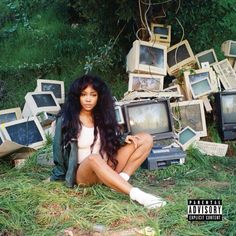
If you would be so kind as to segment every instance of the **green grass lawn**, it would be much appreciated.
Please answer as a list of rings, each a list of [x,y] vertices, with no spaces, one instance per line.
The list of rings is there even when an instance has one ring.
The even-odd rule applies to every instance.
[[[152,171],[145,170],[140,168],[131,179],[131,183],[151,193],[160,195],[168,201],[167,205],[159,210],[148,210],[137,204],[130,201],[129,197],[111,190],[104,186],[96,186],[84,188],[78,187],[74,189],[69,189],[60,182],[49,182],[45,181],[50,175],[51,167],[37,164],[37,155],[42,154],[50,154],[52,146],[48,145],[29,158],[24,166],[19,169],[11,167],[9,158],[0,159],[0,235],[66,235],[66,230],[71,229],[79,235],[93,235],[92,227],[97,224],[102,224],[106,230],[117,230],[137,228],[141,229],[147,226],[153,227],[158,235],[236,235],[236,157],[217,157],[203,156],[198,150],[190,149],[184,165],[173,165],[163,169]],[[191,222],[187,220],[187,199],[223,199],[223,221]],[[82,234],[81,232],[90,232],[90,234]]]

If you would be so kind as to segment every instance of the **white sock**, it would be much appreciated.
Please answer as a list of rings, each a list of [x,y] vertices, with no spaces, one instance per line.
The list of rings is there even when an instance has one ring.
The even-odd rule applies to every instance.
[[[131,199],[136,201],[142,205],[150,209],[158,208],[163,206],[166,205],[166,202],[161,198],[157,196],[155,196],[151,194],[146,193],[138,188],[133,187],[130,192],[130,194],[129,194]]]
[[[126,181],[127,181],[131,178],[130,177],[127,173],[123,172],[119,173],[119,175]]]

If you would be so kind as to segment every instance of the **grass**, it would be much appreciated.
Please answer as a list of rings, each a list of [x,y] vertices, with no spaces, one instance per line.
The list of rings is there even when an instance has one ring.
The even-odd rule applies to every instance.
[[[51,155],[51,148],[49,144],[30,157],[21,169],[11,168],[10,160],[6,158],[0,160],[0,174],[1,178],[0,187],[0,235],[62,235],[66,229],[78,230],[78,232],[91,232],[94,225],[101,224],[107,230],[111,229],[116,230],[122,229],[152,227],[156,230],[157,235],[161,229],[161,235],[236,235],[236,201],[235,196],[236,190],[236,157],[215,157],[203,156],[198,150],[192,149],[188,151],[188,156],[184,165],[173,165],[161,170],[148,171],[140,168],[131,179],[131,183],[149,192],[163,196],[169,203],[161,210],[148,210],[130,201],[128,197],[122,194],[115,192],[104,186],[99,185],[91,187],[70,189],[64,186],[63,182],[48,182],[44,181],[50,176],[51,167],[37,164],[37,156],[41,154]],[[192,198],[203,199],[210,199],[219,198],[223,200],[223,221],[215,222],[190,222],[186,219],[187,211],[187,200]]]

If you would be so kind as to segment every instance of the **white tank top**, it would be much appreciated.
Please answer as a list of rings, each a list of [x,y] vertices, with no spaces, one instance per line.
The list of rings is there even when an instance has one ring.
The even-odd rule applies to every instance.
[[[90,128],[83,125],[82,126],[81,132],[78,138],[78,163],[80,164],[85,158],[91,154],[91,150],[90,146],[92,145],[94,138],[94,127]],[[94,145],[92,153],[95,154],[99,154],[99,152],[101,144],[99,132],[98,131],[97,139]]]

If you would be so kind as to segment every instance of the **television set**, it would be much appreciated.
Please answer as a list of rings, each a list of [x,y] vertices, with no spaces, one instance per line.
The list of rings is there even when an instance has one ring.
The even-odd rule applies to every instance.
[[[164,76],[159,75],[145,74],[141,74],[129,73],[129,80],[128,91],[137,91],[144,90],[155,91],[159,91],[163,90],[164,78]]]
[[[158,44],[159,43],[153,42],[148,42],[139,40],[135,40],[132,47],[129,52],[126,58],[126,71],[132,73],[146,73],[153,74],[166,75],[167,71],[167,50],[166,46]]]
[[[136,134],[140,132],[144,132],[148,133],[153,136],[154,141],[173,138],[174,134],[174,130],[172,117],[171,112],[169,99],[154,99],[152,100],[143,100],[145,101],[140,100],[135,102],[131,102],[123,105],[124,112],[125,116],[125,120],[127,127],[127,131],[131,134]]]
[[[214,69],[217,75],[225,90],[232,89],[236,88],[236,74],[230,63],[228,59],[225,59],[219,62],[214,65],[213,66]]]
[[[7,109],[3,110],[0,111],[0,124],[2,124],[22,118],[22,115],[20,107],[16,107],[16,108]]]
[[[64,81],[54,80],[48,80],[38,79],[37,82],[37,86],[36,91],[40,92],[47,91],[52,91],[54,95],[55,96],[58,103],[60,104],[64,103],[65,99],[65,92],[64,85]]]
[[[230,90],[226,91],[227,90],[220,92],[214,94],[215,100],[214,106],[213,107],[217,125],[218,127],[219,134],[222,140],[226,141],[227,140],[235,140],[236,138],[236,90]]]
[[[213,89],[211,84],[211,80],[213,80],[212,70],[209,68],[205,69],[199,69],[192,72],[193,71],[185,71],[184,74],[186,89],[187,90],[186,93],[187,99],[191,101],[192,97],[195,99],[209,94],[213,92]]]
[[[202,68],[202,65],[201,64],[205,62],[208,62],[210,66],[211,66],[217,63],[218,61],[216,54],[213,48],[212,49],[206,50],[199,53],[195,55],[196,60],[199,68]]]
[[[175,117],[174,125],[176,130],[179,130],[180,128],[184,128],[188,126],[195,130],[199,136],[200,137],[206,137],[207,135],[207,130],[205,114],[204,105],[203,101],[199,99],[188,101],[174,102],[170,104],[172,109],[173,116]]]
[[[221,51],[223,52],[225,57],[236,57],[236,41],[230,40],[226,40],[228,41],[223,42],[221,46]]]
[[[22,112],[23,118],[29,117],[31,116],[35,116],[39,113],[41,112],[45,112],[53,114],[57,114],[61,108],[56,99],[53,93],[54,92],[48,91],[46,92],[28,92],[25,97],[25,105]]]
[[[196,60],[192,50],[187,40],[184,40],[179,43],[174,45],[167,49],[167,70],[169,75],[176,75],[179,71],[181,69],[185,67],[192,66],[193,66],[196,64]]]
[[[178,133],[178,139],[177,143],[181,146],[184,151],[195,141],[198,141],[199,139],[199,137],[196,131],[191,128],[191,127],[188,126],[186,127]]]
[[[22,145],[37,149],[38,148],[42,147],[46,140],[43,129],[42,128],[39,122],[36,117],[29,117],[31,118],[26,118],[13,121],[7,123],[1,128],[2,130],[3,135],[6,140],[9,140]]]
[[[163,43],[168,47],[170,46],[171,38],[171,25],[165,25],[161,24],[151,23],[151,30],[152,34],[151,37],[151,41],[153,41],[158,42],[162,44]]]

